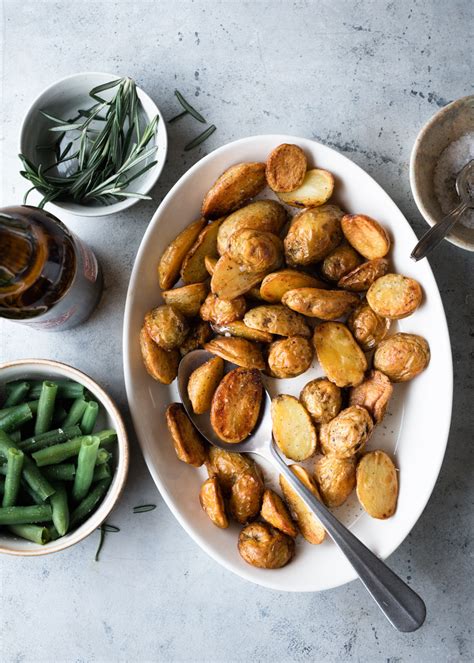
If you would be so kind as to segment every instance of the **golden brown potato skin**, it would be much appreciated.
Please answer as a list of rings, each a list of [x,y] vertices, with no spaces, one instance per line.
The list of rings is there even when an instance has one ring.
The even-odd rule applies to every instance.
[[[343,291],[319,289],[320,288],[299,288],[289,291],[282,297],[282,303],[297,312],[309,317],[315,317],[324,320],[335,320],[349,313],[360,301],[357,295]]]
[[[202,214],[205,218],[214,219],[227,215],[243,205],[246,201],[255,196],[266,186],[265,163],[248,162],[234,165],[222,173],[205,196],[202,205]]]
[[[300,393],[300,399],[310,414],[314,422],[318,424],[322,424],[327,423],[339,414],[342,406],[342,393],[340,388],[330,381],[325,378],[317,378],[307,383]]]
[[[391,326],[391,322],[388,318],[384,318],[375,313],[368,304],[364,301],[352,312],[347,321],[347,325],[357,342],[365,352],[375,348],[386,336]]]
[[[430,359],[430,349],[426,340],[419,335],[403,333],[397,333],[381,342],[377,348],[374,355],[374,368],[382,372],[393,382],[404,382],[412,379],[422,372],[428,366]]]
[[[357,496],[361,504],[368,514],[377,519],[386,519],[392,516],[396,510],[398,494],[398,481],[396,468],[390,457],[384,451],[376,450],[365,454],[359,462],[356,475]]]
[[[386,375],[376,370],[372,370],[361,384],[350,389],[349,400],[350,405],[358,405],[364,407],[369,413],[377,425],[381,422],[386,412],[387,406],[393,392],[393,387],[390,381]]]
[[[330,198],[334,189],[334,176],[326,170],[315,168],[307,170],[302,183],[298,188],[290,192],[280,192],[277,194],[280,200],[288,205],[299,208],[310,208],[320,206],[327,202]]]
[[[214,357],[194,370],[190,376],[187,387],[188,395],[192,405],[194,413],[198,414],[202,414],[210,409],[214,393],[223,376],[224,368],[224,361],[219,357]]]
[[[160,260],[158,268],[159,284],[161,289],[165,290],[170,288],[175,284],[178,279],[182,263],[186,255],[193,245],[201,231],[207,223],[205,219],[201,218],[185,228],[168,246],[165,250]]]
[[[347,214],[342,218],[341,222],[342,230],[348,242],[363,256],[368,260],[383,258],[388,252],[390,248],[390,239],[384,228],[374,219],[366,215],[357,214],[353,215]]]
[[[224,219],[220,219],[208,224],[201,232],[193,245],[186,255],[183,261],[180,272],[183,282],[187,284],[205,281],[208,277],[208,273],[205,264],[205,256],[217,257],[217,236],[220,225]]]
[[[317,262],[325,258],[340,242],[342,238],[341,225],[340,221],[343,215],[342,211],[334,205],[325,205],[317,208],[304,210],[294,218],[284,241],[284,249],[287,262],[289,266],[305,265]]]
[[[354,292],[364,292],[379,278],[387,273],[389,268],[389,261],[385,258],[378,258],[366,262],[358,266],[339,280],[338,287]]]
[[[288,291],[297,288],[307,287],[324,288],[325,284],[318,279],[308,274],[296,270],[284,269],[267,275],[263,280],[260,287],[260,295],[263,300],[270,303],[279,304],[284,294]]]
[[[198,315],[200,308],[206,297],[209,289],[207,284],[203,283],[195,283],[181,287],[171,289],[161,292],[166,305],[171,306],[187,317],[194,317]]]
[[[249,327],[270,333],[282,336],[301,336],[308,337],[312,334],[303,316],[293,311],[282,305],[262,305],[254,308],[247,312],[244,318],[244,323]]]
[[[313,349],[309,340],[300,336],[293,336],[273,342],[270,346],[267,359],[270,373],[273,377],[280,378],[288,378],[297,376],[305,372],[311,365],[313,357]]]
[[[212,401],[210,418],[212,427],[219,438],[228,443],[236,443],[241,442],[250,435],[257,421],[260,411],[263,393],[263,388],[260,371],[256,369],[237,368],[226,374],[215,391]]]
[[[260,348],[254,343],[243,338],[231,337],[216,337],[203,346],[208,351],[243,368],[255,368],[261,370],[265,369],[265,362]]]
[[[145,326],[147,331],[153,340],[164,350],[173,350],[181,345],[184,341],[189,330],[189,326],[184,315],[171,306],[159,306],[149,311],[145,316]]]
[[[292,144],[281,144],[274,149],[267,158],[266,167],[266,177],[269,187],[276,192],[290,192],[295,190],[303,183],[307,168],[307,160],[304,152],[299,146]]]
[[[355,405],[343,410],[332,420],[328,423],[323,425],[320,430],[320,437],[321,449],[325,455],[332,455],[338,458],[349,458],[360,452],[371,435],[373,428],[373,423],[369,414],[365,408]]]
[[[211,446],[208,451],[208,456],[206,460],[206,466],[210,478],[216,478],[225,496],[229,496],[233,485],[240,476],[246,473],[259,474],[259,469],[255,462],[247,455],[243,455],[239,453],[229,452],[220,448]]]
[[[256,517],[260,511],[264,489],[264,485],[259,471],[254,471],[241,474],[232,485],[229,503],[229,507],[232,517],[241,524],[245,524]]]
[[[215,269],[218,259],[217,257],[211,256],[206,255],[204,259],[204,264],[209,275],[212,276],[213,273]]]
[[[280,394],[272,400],[271,410],[273,433],[274,439],[280,450],[286,457],[296,461],[303,461],[315,454],[317,443],[317,432],[309,414],[299,400],[293,396],[285,394]]]
[[[262,503],[261,512],[262,518],[272,526],[277,529],[292,537],[296,537],[298,533],[296,526],[285,504],[279,495],[269,488],[264,491]]]
[[[374,311],[383,317],[391,319],[399,319],[404,318],[412,314],[420,305],[422,301],[422,292],[421,287],[417,281],[411,278],[396,274],[386,274],[375,281],[370,287],[366,295],[368,303]]]
[[[287,213],[283,206],[278,202],[271,200],[259,200],[245,206],[229,215],[219,227],[217,243],[217,248],[220,256],[226,253],[229,247],[229,241],[233,234],[242,229],[249,228],[274,233],[272,234],[279,235],[285,224],[287,219]]]
[[[319,361],[327,378],[340,387],[354,386],[362,382],[367,366],[367,361],[363,352],[357,344],[349,330],[344,324],[337,322],[326,322],[319,325],[315,330],[313,340]]]
[[[226,253],[217,261],[211,279],[211,291],[222,298],[231,300],[250,291],[252,288],[260,283],[266,274],[266,272],[252,272],[244,270],[239,262]]]
[[[201,320],[198,320],[193,323],[189,332],[184,342],[181,344],[179,349],[182,356],[193,350],[203,347],[206,342],[211,338],[212,332],[208,323]]]
[[[220,488],[216,478],[209,478],[202,484],[199,495],[200,504],[214,525],[223,529],[228,528],[229,522],[225,509],[224,499]]]
[[[166,411],[166,419],[168,427],[172,437],[176,453],[179,460],[196,467],[201,466],[206,460],[206,447],[203,439],[188,417],[181,403],[174,403],[169,405]]]
[[[142,358],[146,369],[151,377],[163,384],[170,384],[176,378],[180,359],[179,354],[176,350],[167,351],[160,347],[151,339],[145,326],[141,329],[139,339]]]
[[[239,552],[243,559],[249,564],[256,567],[267,569],[274,569],[283,567],[293,558],[295,550],[294,539],[264,523],[252,523],[243,528],[239,536],[238,546]]]
[[[346,501],[356,484],[356,464],[354,459],[350,458],[341,459],[334,456],[321,456],[316,460],[315,467],[315,476],[320,494],[325,504],[329,507],[337,507],[342,505]]]
[[[246,310],[246,300],[241,296],[231,300],[222,299],[213,293],[209,293],[200,309],[200,314],[202,319],[218,325],[230,323],[243,318]]]
[[[321,275],[327,280],[336,282],[357,267],[362,261],[361,256],[348,244],[343,242],[330,252],[324,259],[320,267]]]
[[[244,228],[234,233],[229,240],[228,254],[239,263],[244,271],[255,273],[267,272],[276,269],[281,265],[283,257],[283,245],[281,239],[272,233],[248,228]]]
[[[232,322],[218,325],[214,324],[212,326],[213,331],[217,334],[225,336],[232,336],[262,343],[271,343],[273,339],[273,334],[248,327],[242,320],[237,320]]]
[[[311,544],[317,545],[323,542],[326,533],[324,528],[319,520],[294,491],[284,476],[280,475],[280,486],[286,501],[297,523],[302,536]],[[297,465],[291,465],[291,470],[311,493],[319,500],[321,500],[316,484],[305,468]]]

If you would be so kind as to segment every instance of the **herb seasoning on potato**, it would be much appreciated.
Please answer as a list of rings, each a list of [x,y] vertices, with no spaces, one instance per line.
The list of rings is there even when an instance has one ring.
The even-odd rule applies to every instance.
[[[256,369],[237,368],[226,374],[219,384],[213,396],[211,408],[211,423],[215,432],[220,439],[228,443],[236,443],[241,442],[250,435],[257,422],[262,401],[263,389],[260,372]]]

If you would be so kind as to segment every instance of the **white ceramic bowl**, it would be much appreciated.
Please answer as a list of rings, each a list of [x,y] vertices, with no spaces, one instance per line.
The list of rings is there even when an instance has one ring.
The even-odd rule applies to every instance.
[[[90,90],[97,86],[117,79],[118,75],[96,72],[83,72],[66,77],[54,83],[43,91],[33,102],[23,120],[20,136],[20,151],[31,161],[36,164],[40,161],[41,155],[36,149],[36,145],[51,143],[51,122],[41,114],[40,109],[63,118],[73,117],[79,108],[86,108],[94,103],[89,94]],[[166,160],[167,150],[167,134],[165,121],[159,109],[154,102],[144,91],[137,87],[137,93],[148,123],[157,114],[159,118],[155,141],[157,147],[156,156],[148,160],[158,159],[158,163],[139,178],[133,182],[132,190],[142,194],[148,194],[159,178]],[[61,209],[75,215],[93,217],[112,215],[129,208],[140,199],[134,198],[127,198],[110,205],[83,205],[72,202],[58,201],[48,203],[49,207],[60,214]],[[34,192],[35,197],[41,195]],[[104,95],[110,94],[107,90]],[[25,188],[28,183],[25,179]]]
[[[434,190],[434,171],[441,154],[449,144],[457,140],[463,134],[474,131],[474,96],[470,95],[457,100],[444,107],[427,122],[418,135],[411,154],[410,165],[410,183],[414,198],[420,212],[430,226],[442,220],[444,216]],[[451,243],[466,250],[474,251],[474,229],[465,226],[458,222],[452,231],[446,238]]]
[[[94,396],[100,406],[100,410],[97,422],[101,428],[114,428],[117,433],[117,442],[114,454],[115,471],[109,489],[99,506],[83,524],[57,540],[41,545],[19,538],[4,532],[0,527],[0,553],[7,553],[22,556],[35,556],[61,551],[79,542],[97,529],[113,509],[123,490],[127,477],[129,461],[129,453],[127,433],[120,413],[113,401],[97,383],[81,371],[60,362],[41,359],[24,359],[0,364],[0,391],[8,381],[23,379],[71,379],[85,386]]]
[[[385,521],[375,520],[362,511],[354,493],[345,505],[335,510],[337,516],[380,557],[385,558],[397,548],[413,527],[426,505],[438,476],[446,446],[450,422],[452,394],[452,361],[446,320],[439,292],[428,262],[414,263],[409,256],[416,239],[412,229],[392,200],[372,178],[354,163],[329,147],[307,139],[284,135],[264,135],[242,139],[219,148],[192,167],[171,190],[155,213],[142,241],[130,281],[124,320],[124,369],[128,399],[136,430],[148,467],[163,497],[180,523],[201,547],[222,565],[247,580],[281,591],[316,591],[335,587],[356,578],[352,567],[329,539],[315,547],[298,538],[296,559],[280,570],[263,570],[247,565],[237,552],[238,527],[234,523],[226,531],[216,528],[200,507],[198,496],[201,484],[207,477],[205,468],[196,469],[178,460],[165,421],[165,410],[169,403],[180,399],[175,383],[169,386],[158,384],[146,373],[141,359],[138,339],[145,313],[161,302],[156,280],[156,263],[168,243],[198,215],[203,196],[218,176],[231,165],[246,161],[264,161],[271,150],[281,143],[296,143],[305,150],[310,163],[331,171],[336,177],[336,200],[347,212],[368,214],[378,219],[388,230],[393,240],[390,258],[396,270],[418,280],[424,289],[424,302],[415,314],[393,325],[392,331],[413,332],[425,336],[431,346],[432,358],[429,367],[412,382],[396,385],[386,418],[374,432],[367,449],[382,448],[391,454],[400,470],[400,492],[396,514]],[[316,361],[304,375],[288,380],[265,380],[272,394],[287,393],[298,396],[303,384],[323,374]],[[277,473],[258,459],[263,468],[267,484],[279,490]],[[271,198],[271,192],[267,190],[262,195]]]

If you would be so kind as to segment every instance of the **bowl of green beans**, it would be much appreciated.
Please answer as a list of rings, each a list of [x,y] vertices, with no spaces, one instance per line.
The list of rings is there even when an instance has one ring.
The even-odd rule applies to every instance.
[[[84,539],[102,524],[120,497],[127,477],[129,458],[127,434],[120,412],[105,391],[87,375],[70,366],[55,361],[35,359],[27,359],[0,364],[0,552],[28,556],[58,552]]]

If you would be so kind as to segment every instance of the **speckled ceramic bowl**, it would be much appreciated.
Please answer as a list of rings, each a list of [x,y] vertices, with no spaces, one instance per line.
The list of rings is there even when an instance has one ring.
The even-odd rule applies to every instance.
[[[474,95],[456,100],[443,108],[427,122],[418,135],[412,151],[410,163],[410,182],[413,195],[419,210],[427,222],[431,226],[440,221],[444,216],[434,189],[434,171],[440,156],[447,146],[469,131],[474,131]],[[450,234],[445,238],[455,245],[470,251],[474,251],[474,230],[458,223]]]

